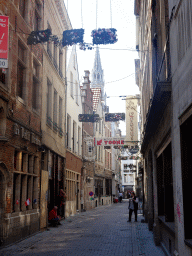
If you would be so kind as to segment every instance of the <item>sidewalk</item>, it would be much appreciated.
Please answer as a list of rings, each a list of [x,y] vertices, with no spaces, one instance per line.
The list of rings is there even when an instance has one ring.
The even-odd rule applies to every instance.
[[[101,206],[86,212],[79,213],[62,221],[62,225],[57,228],[51,227],[49,231],[41,232],[20,242],[0,250],[0,255],[3,256],[8,255],[38,255],[87,256],[108,255],[135,256],[144,255],[163,256],[164,254],[160,247],[156,247],[153,241],[153,233],[148,231],[148,225],[145,223],[141,223],[142,215],[138,214],[138,222],[134,222],[134,214],[133,214],[131,223],[127,223],[128,215],[127,202],[125,199],[121,204],[119,203],[105,206]]]

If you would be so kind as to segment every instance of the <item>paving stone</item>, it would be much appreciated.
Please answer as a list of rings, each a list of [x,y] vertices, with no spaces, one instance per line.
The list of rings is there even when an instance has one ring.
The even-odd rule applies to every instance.
[[[139,214],[137,223],[133,222],[127,222],[128,216],[127,202],[125,199],[122,204],[117,204],[102,206],[86,212],[80,213],[74,216],[70,216],[68,219],[61,221],[62,225],[57,228],[50,228],[50,231],[41,232],[20,242],[0,250],[0,255],[7,256],[5,255],[30,256],[30,255],[37,256],[51,256],[55,255],[66,256],[104,256],[108,255],[113,256],[113,255],[130,256],[144,256],[150,255],[153,251],[153,256],[163,256],[164,254],[160,247],[156,247],[153,241],[153,234],[148,229],[146,223],[141,223],[143,216]],[[134,214],[132,220],[134,221]]]

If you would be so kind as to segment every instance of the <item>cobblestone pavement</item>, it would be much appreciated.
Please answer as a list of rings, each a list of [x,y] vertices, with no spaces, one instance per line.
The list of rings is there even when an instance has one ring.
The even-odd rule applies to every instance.
[[[22,241],[8,247],[4,248],[0,251],[0,256],[17,255],[26,256],[31,255],[35,256],[42,255],[51,256],[55,255],[66,256],[104,256],[108,255],[127,256],[143,256],[147,255],[158,256],[164,256],[164,254],[160,247],[156,247],[153,241],[153,233],[148,231],[148,227],[146,223],[141,223],[142,215],[138,213],[138,222],[134,222],[134,214],[133,214],[131,223],[127,222],[128,216],[127,201],[124,199],[122,203],[97,207],[97,208],[86,212],[78,213],[77,215],[70,217],[65,220],[61,221],[62,225],[57,228],[52,227],[47,231],[41,232]]]

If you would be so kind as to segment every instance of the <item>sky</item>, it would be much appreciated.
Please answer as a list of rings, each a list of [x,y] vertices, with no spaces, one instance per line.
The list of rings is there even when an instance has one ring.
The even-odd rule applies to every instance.
[[[83,28],[85,30],[84,39],[84,43],[92,43],[91,31],[97,28],[116,28],[118,41],[115,44],[99,45],[102,68],[104,72],[105,90],[108,97],[107,99],[107,103],[110,113],[125,112],[125,100],[118,96],[132,95],[139,94],[138,86],[135,83],[135,68],[134,59],[138,59],[138,54],[135,49],[136,45],[136,39],[135,41],[136,34],[134,10],[134,0],[63,0],[68,11],[69,16],[73,29]],[[94,62],[95,49],[86,51],[80,50],[77,44],[77,57],[80,81],[82,82],[84,70],[92,71]],[[120,122],[120,128],[122,132],[125,136],[125,122]],[[68,56],[70,56],[71,50],[70,46],[68,49]]]

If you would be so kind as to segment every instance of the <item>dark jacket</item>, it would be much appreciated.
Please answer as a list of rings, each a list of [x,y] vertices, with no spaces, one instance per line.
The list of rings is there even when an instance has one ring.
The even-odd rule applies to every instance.
[[[135,199],[133,200],[134,210],[138,210],[138,198],[135,197],[133,199]],[[128,209],[130,209],[130,200],[131,198],[129,199],[129,203],[128,203]],[[134,200],[135,200],[135,201]]]

